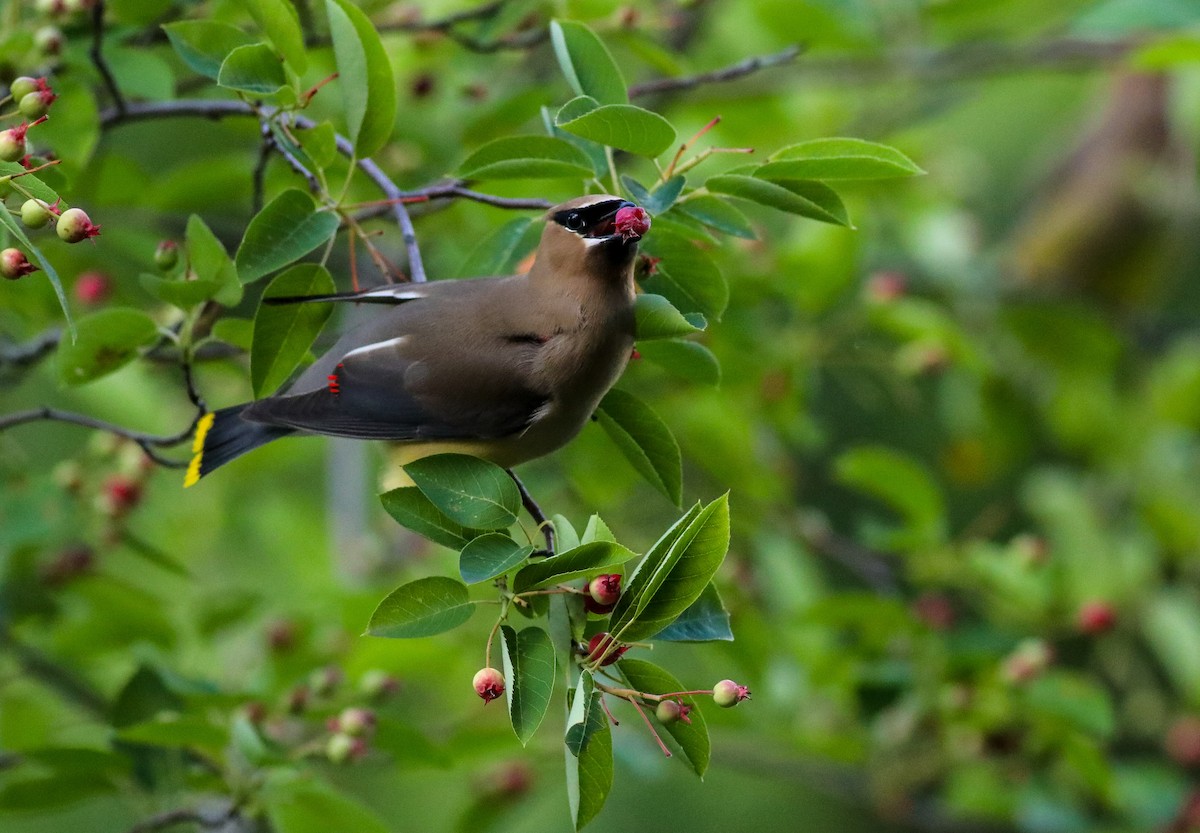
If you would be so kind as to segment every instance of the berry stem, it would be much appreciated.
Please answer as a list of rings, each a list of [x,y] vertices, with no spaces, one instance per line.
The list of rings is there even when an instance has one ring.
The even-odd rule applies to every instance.
[[[672,754],[668,747],[667,747],[649,719],[641,705],[634,697],[629,697],[628,700],[634,707],[645,723],[652,736],[666,757],[671,758]]]
[[[610,710],[604,697],[600,697],[600,704],[614,727],[619,726],[620,722],[615,717]]]

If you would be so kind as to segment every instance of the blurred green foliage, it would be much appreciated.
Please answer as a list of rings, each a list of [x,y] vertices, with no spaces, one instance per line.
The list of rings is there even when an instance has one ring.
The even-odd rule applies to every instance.
[[[1200,412],[1195,157],[1200,130],[1200,8],[1182,0],[758,0],[497,2],[493,13],[432,29],[419,24],[478,6],[446,2],[357,4],[380,28],[399,102],[389,138],[372,157],[404,189],[505,159],[491,143],[516,135],[554,133],[546,158],[568,170],[598,163],[552,115],[577,94],[608,107],[618,92],[582,71],[564,82],[548,25],[572,19],[598,33],[628,84],[707,71],[804,44],[798,59],[735,79],[636,98],[687,138],[722,116],[697,147],[758,148],[756,156],[715,154],[694,171],[724,195],[746,194],[742,167],[795,142],[848,135],[897,147],[928,173],[921,179],[835,183],[854,230],[745,202],[693,203],[691,216],[656,223],[646,250],[669,264],[702,241],[689,275],[715,267],[729,284],[728,307],[709,297],[709,328],[687,341],[650,342],[621,382],[666,422],[682,448],[684,505],[731,491],[732,549],[717,580],[737,641],[702,645],[656,643],[652,659],[691,686],[731,677],[751,685],[755,699],[735,710],[705,709],[714,752],[705,783],[660,753],[628,709],[613,734],[617,786],[591,829],[879,830],[1182,831],[1200,828]],[[380,598],[406,580],[458,574],[457,555],[398,528],[375,500],[380,453],[365,446],[305,438],[271,445],[184,494],[176,472],[147,467],[138,448],[70,426],[37,421],[0,434],[0,829],[117,831],[179,807],[219,817],[231,797],[285,829],[568,829],[558,709],[524,750],[497,705],[483,710],[467,683],[481,662],[482,617],[449,634],[405,642],[360,636]],[[111,307],[137,307],[164,325],[178,316],[142,280],[163,237],[206,247],[214,292],[254,213],[260,134],[253,119],[132,121],[101,130],[100,114],[113,104],[89,56],[91,17],[13,1],[0,9],[0,81],[53,69],[53,117],[29,135],[63,161],[39,175],[104,228],[95,245],[36,241],[63,281],[73,318]],[[60,388],[57,360],[24,348],[65,318],[49,282],[40,274],[0,286],[0,378],[4,413],[49,403],[144,432],[180,432],[192,416],[175,361],[148,358],[81,387]],[[222,97],[202,56],[186,63],[158,27],[182,19],[227,23],[225,50],[267,38],[296,68],[284,4],[109,0],[104,55],[129,102]],[[677,516],[670,500],[616,455],[603,426],[591,425],[569,448],[522,471],[540,504],[582,528],[595,511],[630,548],[642,553]],[[431,278],[513,269],[532,243],[525,214],[457,200],[410,207]],[[323,720],[359,703],[379,712],[368,755],[352,764],[327,761]],[[246,358],[224,352],[197,365],[198,386],[213,407],[251,398]],[[365,111],[350,129],[337,82],[315,95],[304,114],[374,148],[380,129]],[[578,194],[579,180],[495,178],[476,186],[496,196],[558,200]],[[222,343],[249,349],[255,290],[215,330]],[[309,48],[294,86],[306,91],[335,70],[328,40]],[[305,183],[277,158],[264,169],[265,201]],[[405,262],[394,223],[370,221],[384,258]],[[335,182],[348,170],[315,134],[305,148]],[[620,172],[646,185],[660,176],[652,160],[620,154]],[[299,23],[323,31],[324,8],[298,1]],[[351,267],[340,244],[327,264],[343,289]],[[349,199],[379,200],[372,183],[356,177]],[[401,683],[399,693],[372,694],[381,670]],[[670,343],[708,347],[716,364]],[[653,290],[673,299],[669,267]],[[302,753],[295,777],[280,750]],[[56,26],[62,54],[45,53]],[[731,236],[705,238],[700,221]]]

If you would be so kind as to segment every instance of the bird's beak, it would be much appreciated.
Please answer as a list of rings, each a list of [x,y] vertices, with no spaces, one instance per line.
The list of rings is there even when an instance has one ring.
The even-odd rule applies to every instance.
[[[623,201],[612,211],[598,219],[583,235],[587,238],[607,241],[619,238],[624,242],[640,240],[649,228],[651,223],[650,215],[644,209],[629,201]]]

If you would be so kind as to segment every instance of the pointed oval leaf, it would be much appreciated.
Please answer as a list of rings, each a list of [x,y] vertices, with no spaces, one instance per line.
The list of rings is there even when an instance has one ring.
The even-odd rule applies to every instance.
[[[745,239],[754,240],[757,236],[750,222],[741,211],[722,198],[703,194],[698,196],[690,197],[673,205],[673,211],[682,213],[697,220],[707,226],[722,232]]]
[[[226,307],[234,306],[240,302],[243,292],[234,263],[221,242],[197,215],[191,215],[187,223],[185,237],[189,264],[199,280],[216,282],[221,288],[213,295],[216,301]]]
[[[573,120],[598,108],[600,104],[596,99],[586,95],[581,95],[570,100],[559,109],[550,127]]]
[[[139,276],[139,283],[146,292],[158,299],[184,310],[188,310],[210,299],[220,291],[222,285],[212,280],[188,280],[144,273]]]
[[[321,780],[296,776],[282,766],[271,770],[273,774],[262,794],[271,829],[277,833],[325,833],[336,830],[354,831],[358,833],[390,833],[391,828],[372,810]]]
[[[593,690],[590,673],[582,673],[569,716],[566,743],[566,778],[571,815],[576,831],[580,830],[599,814],[611,789],[613,780],[613,762],[611,729],[600,705],[600,693]]]
[[[396,116],[397,102],[392,68],[378,32],[365,13],[348,0],[327,0],[326,7],[345,108],[348,132],[359,157],[369,156],[383,146],[391,135]]]
[[[459,277],[502,275],[511,274],[515,269],[519,261],[535,248],[540,230],[533,228],[533,218],[521,217],[512,220],[482,238],[462,262],[457,273]]]
[[[656,227],[644,244],[646,254],[660,259],[655,274],[647,276],[642,282],[643,290],[662,295],[683,313],[699,312],[714,320],[720,320],[729,300],[729,287],[716,262],[693,242],[680,234]]]
[[[648,157],[657,157],[675,141],[676,132],[667,120],[658,114],[633,105],[621,104],[607,104],[568,120],[563,120],[561,111],[555,125],[567,132],[620,150]]]
[[[734,637],[730,625],[730,614],[725,608],[715,584],[710,582],[698,599],[694,602],[669,625],[651,638],[660,641],[693,642],[722,641],[733,641]]]
[[[303,74],[307,67],[307,58],[302,31],[298,14],[293,4],[284,0],[247,0],[245,7],[274,46],[283,56],[293,71],[298,75]]]
[[[639,341],[674,338],[703,331],[705,326],[697,326],[687,319],[664,297],[649,293],[638,294],[635,303],[636,327],[636,336]]]
[[[76,340],[62,339],[58,347],[58,365],[60,380],[67,385],[76,385],[91,381],[113,372],[134,359],[141,349],[155,343],[159,337],[157,325],[148,315],[136,309],[109,309],[87,315],[78,321]]]
[[[721,383],[721,368],[718,360],[709,348],[695,341],[672,339],[666,339],[644,343],[639,343],[638,350],[644,360],[661,366],[670,373],[683,380],[703,385],[716,386]]]
[[[513,593],[520,593],[545,587],[578,578],[598,574],[605,568],[621,564],[637,555],[621,545],[606,540],[596,540],[576,547],[551,557],[531,563],[520,570],[513,579]]]
[[[910,546],[935,543],[943,538],[945,533],[946,509],[945,498],[931,474],[921,462],[910,456],[884,446],[861,446],[847,451],[838,457],[834,465],[836,479],[843,484],[876,498],[898,513],[904,519],[907,532],[905,543]]]
[[[272,280],[264,292],[255,316],[250,358],[252,386],[256,399],[274,391],[284,383],[305,357],[332,312],[330,304],[295,304],[273,305],[264,302],[269,298],[332,294],[337,291],[332,277],[322,265],[305,263],[295,265]]]
[[[532,135],[506,137],[489,142],[472,153],[460,167],[458,175],[465,179],[525,179],[586,178],[592,175],[591,163],[583,152],[567,141],[549,136]]]
[[[756,170],[755,175],[767,179],[855,180],[905,177],[926,173],[902,152],[890,146],[853,138],[826,138],[809,141],[786,147],[772,155],[769,162]]]
[[[611,389],[597,408],[596,416],[601,426],[618,447],[626,458],[643,477],[677,506],[681,500],[682,478],[682,464],[679,446],[667,425],[650,407],[632,394],[618,389]]]
[[[456,454],[439,454],[416,460],[403,468],[421,491],[441,511],[453,520],[465,526],[488,530],[506,527],[515,522],[521,505],[520,493],[512,479],[504,470],[494,464],[471,456]]]
[[[528,743],[545,717],[554,688],[556,665],[555,649],[547,632],[539,627],[528,627],[518,631],[506,625],[501,628],[502,640],[501,644],[503,668],[510,719],[516,735],[524,746]]]
[[[381,601],[371,617],[366,633],[370,635],[391,638],[413,638],[429,636],[450,630],[466,622],[473,615],[475,604],[469,600],[467,587],[460,582],[446,577],[430,576],[400,586]]]
[[[60,278],[53,266],[37,247],[30,241],[21,224],[17,222],[12,213],[0,205],[0,225],[4,226],[21,245],[26,252],[45,274],[55,293],[66,321],[71,339],[77,338],[77,332]]]
[[[468,584],[474,584],[492,579],[509,571],[527,559],[535,551],[532,545],[520,545],[507,534],[499,533],[487,533],[472,540],[464,546],[460,554],[459,565],[461,578]]]
[[[289,264],[326,242],[337,230],[340,221],[334,212],[319,210],[309,194],[297,189],[287,189],[271,200],[249,223],[235,258],[238,273],[242,283],[249,283]]]
[[[687,762],[696,774],[702,779],[708,767],[711,755],[710,741],[705,719],[693,697],[673,698],[691,707],[687,721],[679,720],[662,726],[678,746]],[[679,680],[662,668],[647,661],[630,658],[618,661],[618,669],[631,688],[651,694],[661,694],[686,690]]]
[[[652,215],[656,216],[669,210],[681,194],[687,179],[682,175],[675,175],[659,185],[647,196],[643,206]]]
[[[625,594],[632,597],[627,606],[614,609],[610,627],[615,639],[625,642],[639,641],[653,636],[672,622],[700,597],[723,561],[729,546],[729,517],[727,495],[703,507],[663,554],[657,547],[647,557],[647,564],[639,566],[636,585],[632,580]]]
[[[162,27],[180,59],[192,70],[215,81],[218,79],[221,66],[232,50],[256,43],[254,38],[237,28],[227,24],[204,20],[188,20],[167,24]]]
[[[460,549],[482,534],[482,530],[468,528],[447,517],[415,486],[396,488],[379,496],[383,506],[390,516],[403,526],[441,545],[456,549]]]
[[[843,206],[839,213],[835,206],[823,205],[783,184],[741,174],[728,174],[711,177],[705,184],[710,191],[723,193],[773,208],[820,221],[838,225],[848,225]],[[828,195],[831,191],[821,192],[821,196],[828,201]]]
[[[625,81],[611,54],[601,40],[584,24],[572,21],[553,20],[550,25],[551,42],[558,62],[569,84],[577,95],[589,96],[602,104],[624,104],[629,100]]]
[[[217,78],[218,84],[225,88],[254,95],[267,95],[275,93],[287,84],[287,79],[282,62],[274,50],[265,44],[258,43],[238,47],[231,51],[222,63]]]
[[[0,176],[8,176],[17,175],[15,180],[32,197],[43,201],[51,205],[57,202],[60,210],[65,210],[70,207],[69,203],[61,199],[57,192],[35,175],[30,173],[18,162],[8,162],[0,160]]]

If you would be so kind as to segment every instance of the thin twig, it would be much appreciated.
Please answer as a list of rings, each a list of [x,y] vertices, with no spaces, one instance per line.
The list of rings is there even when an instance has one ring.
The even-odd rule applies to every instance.
[[[8,650],[15,659],[23,672],[95,716],[107,717],[109,707],[105,698],[87,682],[70,669],[57,663],[39,650],[18,640],[11,633],[1,632],[0,637],[0,646]]]
[[[92,11],[92,42],[89,52],[92,61],[100,75],[106,89],[111,97],[115,111],[119,114],[125,114],[127,105],[108,64],[103,55],[104,19],[106,4],[105,0],[94,0]]]
[[[154,449],[171,447],[181,444],[190,438],[202,413],[198,414],[186,430],[174,435],[161,436],[136,431],[86,415],[43,406],[0,416],[0,432],[25,424],[41,421],[55,421],[103,431],[134,442],[157,464],[170,468],[186,468],[186,463],[161,456]],[[189,396],[194,394],[189,383]]]
[[[409,191],[401,191],[399,199],[409,202],[416,202],[455,199],[465,199],[494,207],[512,210],[527,210],[544,211],[553,205],[548,201],[540,198],[512,198],[495,196],[466,188],[461,181],[454,180]],[[387,214],[391,210],[390,203],[368,207],[354,215],[354,219],[360,222]]]
[[[0,343],[0,371],[11,369],[22,369],[35,364],[43,358],[54,351],[61,337],[61,330],[57,328],[51,328],[23,343],[15,344]]]
[[[661,93],[672,92],[691,89],[703,85],[733,81],[768,68],[784,65],[792,62],[801,54],[802,48],[798,45],[794,45],[780,52],[768,55],[751,57],[720,69],[688,76],[658,79],[629,86],[629,96],[632,98]]]
[[[218,813],[206,813],[200,810],[189,808],[180,808],[164,812],[135,823],[127,833],[153,833],[180,824],[194,824],[206,829],[221,828],[238,817],[237,805],[231,805]]]
[[[517,486],[523,505],[544,535],[546,546],[545,551],[540,554],[550,557],[555,556],[555,535],[553,525],[549,521],[536,501],[520,479],[512,469],[508,469],[507,472]]]
[[[492,53],[503,50],[527,50],[546,40],[550,34],[547,25],[518,31],[489,40],[484,40],[467,33],[459,27],[463,25],[487,20],[496,16],[510,0],[492,0],[478,6],[431,20],[423,20],[418,17],[389,21],[377,21],[374,28],[381,33],[440,34],[452,40],[468,50],[479,53]],[[313,46],[329,44],[330,38],[326,34],[306,38],[306,44]]]
[[[895,568],[887,556],[833,531],[822,518],[805,517],[798,524],[800,538],[818,555],[840,565],[852,573],[867,586],[880,595],[894,596],[900,592],[900,581]]]
[[[276,149],[276,144],[272,135],[270,125],[263,120],[260,127],[261,142],[258,157],[252,173],[252,213],[256,214],[261,210],[264,200],[264,187],[266,167],[272,151]]]

